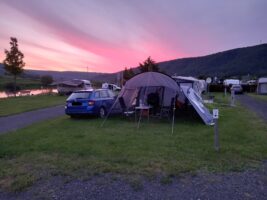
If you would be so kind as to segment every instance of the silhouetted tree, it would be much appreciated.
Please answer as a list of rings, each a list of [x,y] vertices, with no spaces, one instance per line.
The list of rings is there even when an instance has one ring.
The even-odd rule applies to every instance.
[[[132,69],[132,68],[129,69],[125,68],[125,70],[123,72],[123,79],[126,81],[132,78],[135,74]]]
[[[143,63],[139,63],[139,68],[141,72],[146,72],[153,71],[158,72],[159,70],[159,68],[155,61],[150,58],[152,57],[148,57]]]
[[[18,42],[16,38],[12,37],[10,39],[10,51],[6,50],[5,51],[6,57],[4,61],[3,62],[5,70],[10,74],[14,76],[14,91],[16,91],[16,80],[17,76],[21,74],[23,72],[23,68],[25,65],[25,63],[23,61],[24,56],[22,52],[18,49]]]
[[[41,84],[46,87],[53,82],[53,77],[49,75],[45,75],[41,77]]]

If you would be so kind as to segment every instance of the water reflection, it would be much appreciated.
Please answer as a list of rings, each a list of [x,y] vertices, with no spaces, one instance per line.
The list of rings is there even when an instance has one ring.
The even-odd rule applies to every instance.
[[[30,90],[22,90],[17,92],[16,94],[16,96],[28,96],[44,94],[55,93],[57,93],[57,89],[34,89]],[[0,98],[3,98],[14,97],[15,95],[13,92],[0,92]]]

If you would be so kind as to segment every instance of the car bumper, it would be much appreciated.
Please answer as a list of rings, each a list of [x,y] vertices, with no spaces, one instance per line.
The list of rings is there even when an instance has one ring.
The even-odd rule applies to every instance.
[[[65,106],[65,114],[70,115],[75,114],[88,115],[86,114],[91,115],[92,115],[96,114],[93,108],[91,107],[69,107]]]

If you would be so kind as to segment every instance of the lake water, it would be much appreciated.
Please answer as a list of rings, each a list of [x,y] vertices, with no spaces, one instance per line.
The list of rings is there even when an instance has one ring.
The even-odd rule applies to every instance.
[[[36,95],[52,93],[57,93],[57,89],[34,89],[30,90],[22,90],[17,92],[16,95],[17,96],[27,96]],[[0,98],[4,98],[13,97],[15,96],[15,94],[11,92],[8,92],[0,91]]]

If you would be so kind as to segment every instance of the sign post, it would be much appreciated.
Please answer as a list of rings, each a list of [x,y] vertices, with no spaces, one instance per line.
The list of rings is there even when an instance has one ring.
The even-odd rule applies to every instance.
[[[218,126],[219,110],[217,109],[213,109],[213,113],[214,125],[214,145],[215,151],[219,151],[220,147],[219,140],[219,135]]]

